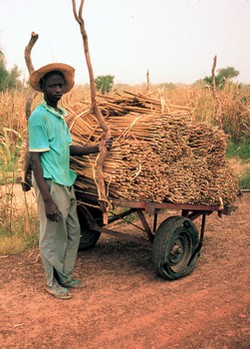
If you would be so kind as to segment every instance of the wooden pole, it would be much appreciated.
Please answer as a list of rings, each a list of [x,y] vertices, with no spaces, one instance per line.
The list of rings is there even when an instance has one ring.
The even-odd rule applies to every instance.
[[[98,120],[101,128],[104,132],[104,137],[107,141],[111,136],[110,129],[105,120],[100,110],[97,105],[96,98],[96,93],[94,75],[90,56],[88,40],[88,36],[85,28],[85,24],[82,16],[82,12],[84,4],[84,0],[81,1],[79,8],[78,15],[77,13],[75,0],[72,0],[72,3],[74,16],[80,27],[80,31],[82,36],[83,41],[83,45],[89,76],[91,95],[92,109],[94,114]],[[108,207],[108,203],[103,175],[103,167],[107,152],[107,148],[102,144],[97,160],[96,165],[96,171],[97,187],[99,195],[99,199],[100,207],[103,213],[103,223],[106,224],[108,223],[108,218],[107,213]]]
[[[222,126],[221,113],[222,115],[221,101],[217,92],[215,76],[215,72],[217,61],[217,55],[215,55],[213,60],[213,64],[211,72],[212,74],[212,81],[213,95],[216,101],[217,108],[216,115],[216,119],[217,123],[220,127],[222,129],[223,124]]]
[[[23,143],[23,159],[21,160],[22,164],[22,177],[21,182],[23,192],[24,191],[29,191],[31,187],[31,181],[30,176],[31,178],[30,156],[28,149],[28,135],[27,133],[25,141]],[[24,54],[26,65],[28,69],[29,73],[29,75],[34,71],[34,67],[32,63],[31,56],[31,52],[33,47],[38,39],[38,34],[32,32],[31,37],[28,44],[25,49]],[[26,119],[27,121],[31,113],[31,106],[32,102],[38,93],[36,92],[30,85],[29,88],[26,100],[25,111]]]
[[[147,91],[150,92],[150,78],[149,69],[147,69],[146,77],[147,85]]]
[[[32,32],[30,40],[28,44],[25,49],[25,53],[24,53],[26,65],[28,69],[29,73],[30,76],[33,71],[34,71],[34,67],[31,58],[31,52],[33,47],[38,39],[38,34]],[[38,94],[37,93],[30,85],[26,102],[26,106],[25,110],[26,114],[27,121],[31,113],[31,106],[32,102],[36,96]]]

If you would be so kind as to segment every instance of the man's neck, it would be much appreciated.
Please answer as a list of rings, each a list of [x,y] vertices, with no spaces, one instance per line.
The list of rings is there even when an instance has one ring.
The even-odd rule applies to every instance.
[[[45,100],[48,106],[52,107],[54,110],[59,111],[57,104],[57,101],[52,101],[48,99],[45,98]]]

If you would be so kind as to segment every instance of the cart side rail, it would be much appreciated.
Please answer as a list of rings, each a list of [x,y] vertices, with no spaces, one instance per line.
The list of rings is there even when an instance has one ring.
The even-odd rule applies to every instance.
[[[123,199],[109,198],[109,200],[113,206],[141,209],[153,214],[157,212],[158,210],[167,209],[190,211],[193,211],[216,212],[227,215],[230,215],[232,211],[236,209],[236,207],[228,205],[223,206],[217,205],[212,205],[190,204],[182,204],[165,202],[161,203],[148,202],[138,201],[128,201]]]

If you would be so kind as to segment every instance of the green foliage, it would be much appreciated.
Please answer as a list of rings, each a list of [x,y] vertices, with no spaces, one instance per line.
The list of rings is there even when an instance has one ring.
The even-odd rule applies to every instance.
[[[5,67],[6,65],[4,54],[3,54],[1,50],[0,53],[0,91],[3,91],[6,85],[6,84],[8,77],[8,73]]]
[[[238,143],[230,141],[229,140],[226,152],[226,158],[229,159],[236,159],[240,167],[241,165],[241,170],[238,175],[238,180],[239,188],[242,189],[250,189],[250,170],[249,166],[250,160],[250,141],[246,140],[242,142]]]
[[[96,89],[102,93],[103,94],[108,93],[111,89],[113,85],[114,76],[108,75],[104,75],[106,76],[99,76],[95,79],[95,83]]]
[[[239,188],[242,189],[250,189],[250,169],[246,169],[244,174],[239,178]]]
[[[22,85],[19,79],[20,75],[20,71],[19,71],[17,66],[16,65],[9,71],[7,70],[5,57],[2,51],[0,49],[0,92],[8,90],[20,89]]]
[[[235,68],[230,66],[231,67],[227,66],[229,67],[225,68],[218,69],[218,73],[217,77],[218,76],[220,80],[229,80],[233,78],[238,76],[239,75],[239,71],[235,70]]]
[[[204,78],[204,82],[207,84],[212,86],[212,76],[207,76]],[[220,81],[218,76],[215,76],[215,80],[216,86],[219,86]]]
[[[235,68],[230,66],[227,66],[229,67],[219,69],[217,70],[218,74],[215,77],[215,82],[217,87],[222,88],[224,87],[225,83],[237,76],[239,75],[239,71],[235,70]],[[207,84],[212,85],[212,76],[208,77],[207,75],[204,79],[204,82]]]
[[[249,160],[250,162],[250,142],[246,140],[240,143],[229,141],[226,152],[226,157],[229,158],[237,158],[248,162]]]

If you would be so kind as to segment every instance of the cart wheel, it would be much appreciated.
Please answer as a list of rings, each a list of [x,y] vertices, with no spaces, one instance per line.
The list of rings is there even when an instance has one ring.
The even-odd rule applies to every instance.
[[[96,232],[88,228],[87,229],[81,230],[81,234],[79,246],[78,250],[81,251],[83,251],[91,248],[95,246],[100,236],[100,232]]]
[[[188,218],[180,216],[173,216],[163,221],[157,230],[153,243],[153,261],[158,275],[166,279],[173,280],[187,275],[191,273],[195,267],[196,263],[198,259],[196,255],[190,262],[190,260],[198,243],[198,232],[196,227],[192,221]]]
[[[81,251],[87,250],[94,247],[96,244],[100,236],[100,233],[90,229],[88,226],[86,218],[84,216],[83,211],[79,210],[77,211],[81,229],[81,233],[79,246],[78,250]],[[102,214],[99,210],[95,209],[94,209],[90,211],[94,218],[102,218]]]

